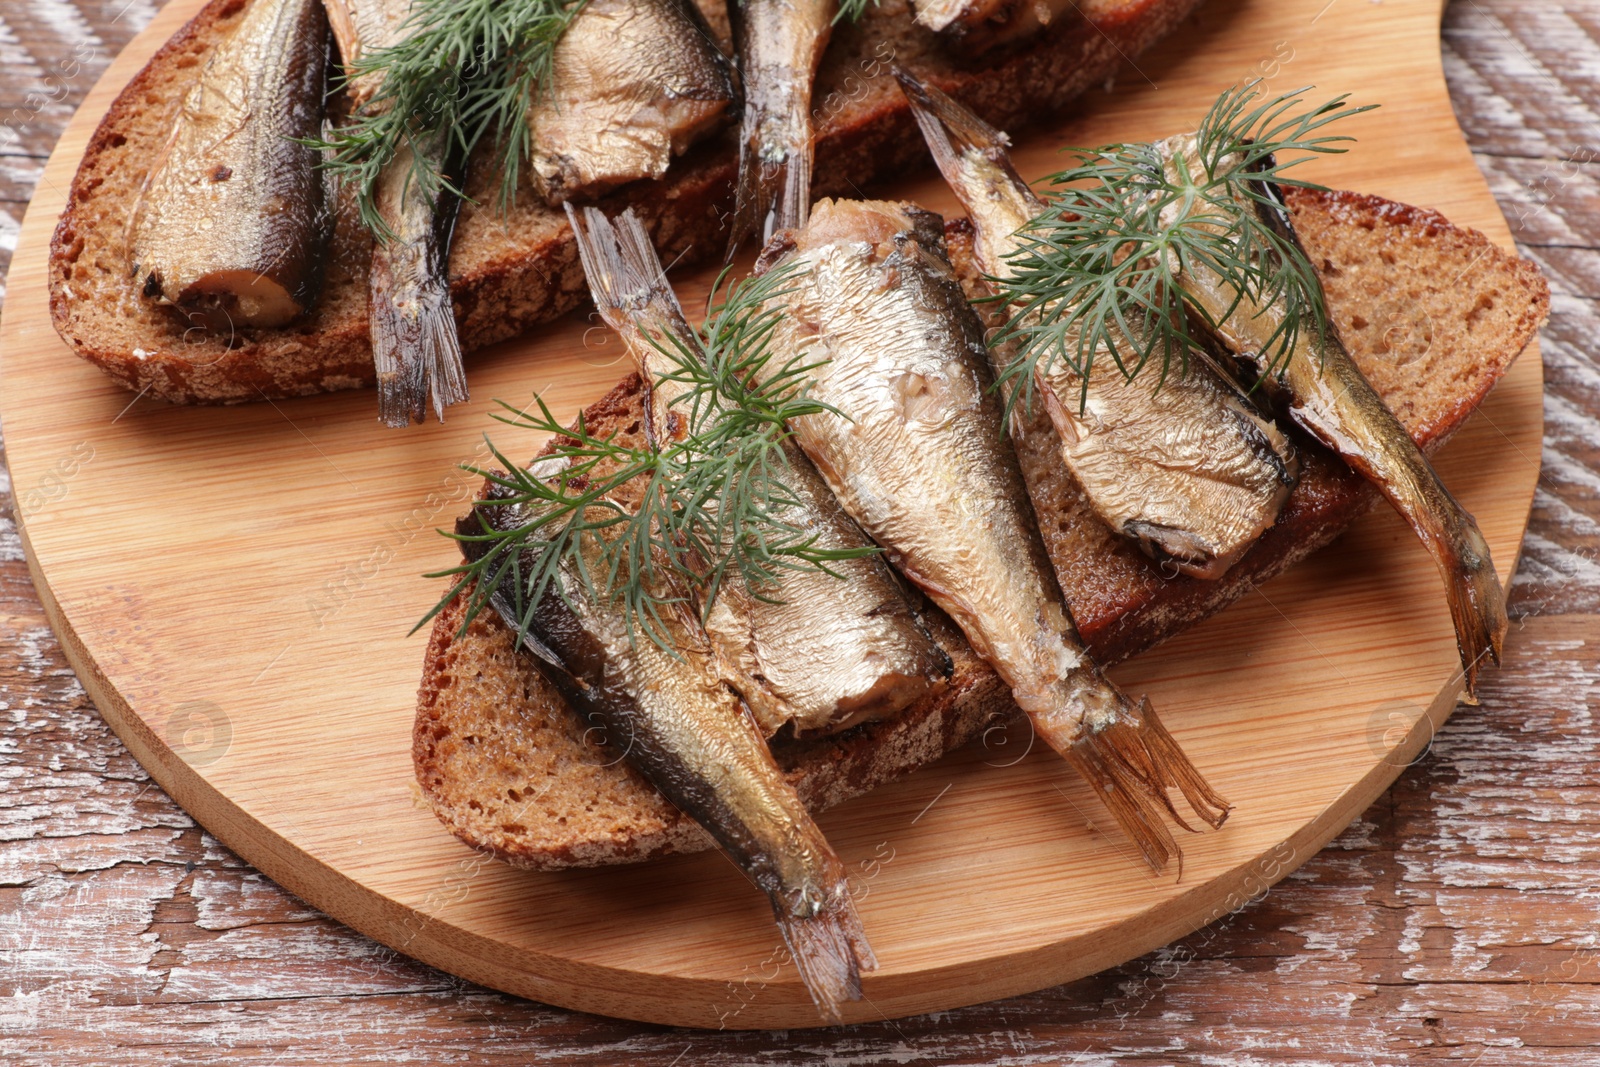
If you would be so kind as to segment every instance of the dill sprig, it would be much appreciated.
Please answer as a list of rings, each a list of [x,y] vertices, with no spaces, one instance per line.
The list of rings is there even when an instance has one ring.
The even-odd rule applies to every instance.
[[[724,293],[700,331],[703,348],[667,333],[651,340],[670,364],[658,381],[682,387],[672,403],[686,408],[686,434],[659,449],[594,435],[581,416],[574,427],[561,426],[540,397],[532,414],[502,402],[501,423],[552,435],[557,443],[531,469],[522,469],[489,443],[498,471],[464,464],[463,469],[486,478],[493,488],[492,506],[516,510],[522,521],[498,529],[479,516],[479,530],[446,534],[464,543],[467,563],[427,576],[456,578],[449,591],[418,625],[424,625],[458,595],[468,596],[463,630],[498,592],[508,600],[524,641],[540,598],[552,590],[566,596],[559,578],[564,567],[578,575],[585,598],[623,608],[632,634],[642,631],[665,645],[661,609],[691,594],[707,613],[728,581],[737,581],[756,598],[775,599],[787,571],[829,570],[829,563],[870,554],[874,548],[830,549],[799,519],[803,505],[783,480],[790,468],[788,420],[835,409],[809,397],[811,364],[800,354],[778,362],[770,344],[781,314],[771,303],[790,289],[791,269],[780,269],[730,285],[726,270],[713,291]]]
[[[439,158],[466,159],[482,141],[496,146],[502,208],[513,200],[521,168],[531,149],[527,114],[536,93],[548,85],[556,42],[583,8],[585,0],[416,0],[396,43],[360,56],[345,72],[345,83],[370,77],[378,86],[347,120],[315,145],[328,153],[326,168],[354,188],[363,223],[376,234],[388,231],[376,208],[375,191],[379,176],[405,144],[432,144],[439,135],[449,139],[449,150],[436,156],[414,152],[410,176],[431,197],[443,188],[459,195],[462,190],[439,168]]]
[[[1242,303],[1282,307],[1282,321],[1259,356],[1262,376],[1279,368],[1306,331],[1321,337],[1328,324],[1322,288],[1303,251],[1256,208],[1276,209],[1260,182],[1321,188],[1284,173],[1313,155],[1339,153],[1351,138],[1318,132],[1329,123],[1371,109],[1345,105],[1345,94],[1310,109],[1302,106],[1303,89],[1263,99],[1256,80],[1225,92],[1207,113],[1185,151],[1178,140],[1066,150],[1077,157],[1077,165],[1047,179],[1053,188],[1046,209],[1018,233],[1023,245],[1008,259],[1010,277],[991,279],[999,298],[1012,307],[1011,318],[993,340],[1015,345],[1016,357],[1000,377],[1012,400],[1031,400],[1034,377],[1062,359],[1087,383],[1097,352],[1105,351],[1130,381],[1154,361],[1160,368],[1159,388],[1176,357],[1184,367],[1197,338],[1190,331],[1190,313],[1211,327],[1218,325],[1176,280],[1196,264],[1211,268],[1237,297],[1228,314]]]
[[[461,196],[462,188],[441,170],[441,159],[466,160],[481,142],[496,146],[495,168],[501,176],[498,207],[503,211],[514,202],[522,165],[533,149],[527,115],[537,95],[548,88],[555,45],[583,8],[587,0],[416,0],[394,44],[363,55],[344,70],[343,85],[369,76],[379,87],[341,126],[308,143],[327,154],[326,169],[354,188],[363,224],[377,235],[389,237],[388,227],[377,211],[375,193],[379,177],[405,144],[430,145],[443,135],[450,142],[445,153],[413,153],[409,177],[431,198],[444,189]],[[858,21],[879,0],[841,0],[835,21]]]

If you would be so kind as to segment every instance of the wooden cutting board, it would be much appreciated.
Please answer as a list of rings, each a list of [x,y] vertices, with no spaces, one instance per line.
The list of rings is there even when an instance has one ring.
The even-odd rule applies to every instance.
[[[117,91],[201,1],[172,0],[92,91],[55,151],[20,233],[0,335],[0,406],[20,524],[37,588],[70,659],[105,717],[155,779],[221,840],[304,899],[392,947],[475,981],[563,1006],[668,1024],[788,1028],[817,1022],[758,893],[717,853],[677,857],[637,867],[546,875],[515,870],[476,854],[447,834],[421,801],[410,770],[410,732],[424,636],[406,634],[440,592],[418,575],[454,562],[454,547],[431,532],[464,510],[475,481],[457,470],[490,427],[510,455],[531,455],[537,444],[489,421],[492,397],[524,401],[537,388],[563,417],[600,396],[624,370],[621,349],[579,316],[471,359],[474,401],[437,423],[399,433],[378,427],[370,391],[224,409],[178,408],[135,398],[74,357],[49,325],[44,268],[50,236],[85,142]],[[1052,754],[976,746],[822,816],[823,829],[853,870],[865,923],[881,961],[851,1019],[892,1017],[972,1003],[1061,983],[1141,954],[1226,914],[1292,871],[1360,813],[1425,746],[1452,708],[1460,684],[1450,626],[1434,566],[1395,516],[1380,509],[1319,555],[1198,628],[1113,673],[1129,690],[1147,691],[1196,763],[1237,807],[1223,831],[1185,839],[1183,874],[1149,875],[1067,767]],[[1356,151],[1307,166],[1317,180],[1430,207],[1511,247],[1505,224],[1456,127],[1441,75],[1437,37],[1441,0],[1217,1],[1053,131],[1029,134],[1016,155],[1026,176],[1055,170],[1055,145],[1146,138],[1191,127],[1223,87],[1259,74],[1275,91],[1309,83],[1384,106],[1349,123]],[[1542,425],[1540,361],[1532,347],[1437,461],[1445,480],[1479,518],[1504,576],[1512,574],[1538,471]],[[950,213],[955,201],[932,176],[888,190]],[[686,306],[705,294],[704,274],[679,281]]]

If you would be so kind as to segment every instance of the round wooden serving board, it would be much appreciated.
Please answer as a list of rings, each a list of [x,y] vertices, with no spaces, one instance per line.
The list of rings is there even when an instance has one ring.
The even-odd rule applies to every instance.
[[[454,547],[433,533],[463,512],[475,481],[457,470],[491,426],[510,455],[532,455],[538,443],[490,422],[491,399],[542,393],[562,417],[599,397],[624,371],[621,348],[580,315],[470,359],[473,398],[444,423],[398,432],[379,427],[371,391],[226,408],[180,408],[135,398],[70,353],[48,321],[45,265],[49,240],[85,142],[118,89],[201,2],[172,0],[92,91],[54,153],[19,236],[0,339],[6,448],[32,573],[63,646],[100,710],[156,780],[221,840],[307,901],[394,948],[480,983],[567,1007],[670,1024],[788,1028],[818,1021],[791,966],[781,965],[768,904],[719,853],[695,854],[633,867],[553,874],[524,873],[478,855],[447,834],[419,797],[409,755],[424,635],[406,633],[441,592],[418,575],[453,563]],[[1150,875],[1065,763],[1044,750],[1016,756],[976,746],[821,817],[825,832],[855,873],[865,924],[881,962],[850,1018],[894,1017],[978,1002],[1060,983],[1144,953],[1225,914],[1296,868],[1365,808],[1425,745],[1453,707],[1460,684],[1448,615],[1434,566],[1393,513],[1380,508],[1330,548],[1205,624],[1114,672],[1129,691],[1147,691],[1196,763],[1237,807],[1223,831],[1185,838],[1182,874]],[[1307,166],[1317,180],[1437,209],[1511,247],[1504,222],[1457,129],[1444,88],[1437,44],[1440,0],[1259,0],[1210,6],[1057,128],[1023,137],[1016,159],[1030,177],[1056,170],[1054,145],[1142,139],[1192,127],[1221,88],[1261,73],[1275,90],[1310,84],[1384,106],[1347,124],[1357,150]],[[1437,461],[1444,478],[1482,522],[1503,576],[1513,573],[1541,456],[1541,365],[1531,348]],[[954,199],[928,174],[887,191],[953,213]],[[686,306],[704,295],[706,276],[680,280]]]

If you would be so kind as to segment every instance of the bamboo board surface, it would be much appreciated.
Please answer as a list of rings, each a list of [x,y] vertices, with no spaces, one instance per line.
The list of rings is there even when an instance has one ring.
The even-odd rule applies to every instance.
[[[563,1005],[657,1021],[736,1026],[803,1025],[815,1019],[791,969],[771,964],[778,940],[764,901],[717,855],[684,856],[638,868],[539,876],[484,861],[450,838],[415,798],[408,736],[422,639],[404,633],[438,593],[415,575],[450,562],[451,547],[427,532],[462,511],[473,482],[451,465],[474,454],[492,397],[523,398],[541,388],[559,414],[593,400],[620,375],[619,354],[577,319],[471,360],[475,402],[448,422],[396,435],[375,425],[369,392],[231,409],[179,409],[139,402],[70,355],[49,326],[43,280],[47,241],[84,142],[116,90],[197,5],[174,0],[107,73],[59,144],[20,236],[0,343],[1,400],[14,485],[27,488],[55,475],[68,491],[27,517],[24,533],[37,584],[66,649],[104,714],[157,779],[214,832],[293,891],[390,945],[478,981]],[[855,1017],[895,1016],[1035,989],[1121,961],[1223,914],[1306,859],[1394,777],[1447,713],[1454,693],[1454,649],[1433,566],[1390,514],[1369,517],[1337,545],[1207,624],[1116,672],[1119,682],[1147,690],[1194,759],[1238,807],[1222,833],[1187,839],[1183,880],[1146,876],[1064,765],[1040,752],[1018,762],[975,748],[824,816],[821,823],[866,890],[862,913],[882,962]],[[1191,125],[1220,88],[1254,72],[1274,74],[1272,87],[1310,82],[1386,106],[1353,122],[1357,153],[1315,164],[1318,179],[1432,207],[1509,245],[1504,224],[1455,127],[1437,63],[1437,3],[1240,5],[1138,60],[1118,89],[1060,127],[1023,138],[1017,159],[1025,175],[1053,170],[1053,145],[1151,136]],[[1504,576],[1511,574],[1537,470],[1540,420],[1538,359],[1530,351],[1440,459],[1441,472],[1483,524]],[[931,179],[891,190],[949,212],[952,198]],[[704,290],[704,277],[679,283],[687,304]],[[515,455],[536,443],[496,436]]]

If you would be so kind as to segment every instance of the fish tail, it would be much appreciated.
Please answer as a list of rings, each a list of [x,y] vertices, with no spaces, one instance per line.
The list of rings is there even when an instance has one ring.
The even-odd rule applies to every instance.
[[[1479,671],[1486,660],[1498,665],[1508,622],[1504,593],[1484,537],[1472,517],[1462,510],[1462,521],[1446,550],[1440,554],[1440,563],[1445,579],[1447,600],[1451,614],[1465,678],[1466,700],[1476,704],[1476,684]]]
[[[774,911],[780,930],[805,986],[821,1016],[830,1023],[842,1023],[842,1003],[862,999],[860,972],[876,969],[877,961],[868,943],[847,886],[841,878],[824,903],[799,916],[776,895],[773,899]]]
[[[469,399],[448,276],[448,256],[460,200],[447,188],[425,189],[417,174],[419,166],[448,170],[447,154],[437,143],[418,146],[407,142],[380,176],[380,208],[388,231],[375,237],[369,281],[369,330],[378,380],[380,421],[394,428],[424,422],[429,399],[440,422],[446,407]]]
[[[1333,347],[1345,369],[1345,394],[1361,401],[1343,420],[1362,431],[1365,440],[1356,445],[1334,443],[1342,458],[1380,491],[1411,528],[1435,562],[1443,579],[1465,683],[1465,700],[1475,704],[1477,676],[1487,660],[1498,665],[1508,622],[1504,593],[1488,545],[1473,516],[1455,499],[1409,434],[1354,365],[1340,344]]]
[[[938,167],[947,181],[959,191],[962,187],[959,164],[961,153],[969,149],[983,152],[994,162],[1003,166],[1017,183],[1025,187],[1026,183],[1014,172],[1005,150],[1010,147],[1010,140],[1005,133],[993,127],[939,89],[923,83],[906,70],[896,65],[891,69],[904,93]]]
[[[776,231],[802,228],[809,219],[814,148],[810,112],[810,78],[795,77],[773,94],[780,98],[766,103],[748,101],[740,129],[740,156],[734,211],[725,260],[731,262],[741,244],[753,236],[763,243]]]
[[[743,243],[762,229],[762,221],[769,210],[772,195],[770,183],[763,180],[763,168],[756,133],[749,129],[751,120],[747,117],[745,121],[746,129],[741,131],[739,168],[735,196],[735,205],[724,262],[732,262],[737,250]]]
[[[803,119],[799,128],[791,128],[791,143],[783,172],[783,182],[778,188],[772,206],[772,231],[803,228],[808,221],[813,164],[813,142],[810,133],[809,119]]]
[[[372,272],[371,313],[371,340],[378,379],[380,420],[394,428],[425,421],[427,404],[430,397],[437,417],[443,422],[444,408],[469,398],[452,303],[447,285],[439,274],[430,272],[410,286],[398,286],[389,253],[375,249]]]
[[[595,207],[575,208],[570,202],[564,205],[596,306],[610,325],[622,332],[630,332],[636,328],[633,318],[643,309],[655,304],[681,320],[683,314],[646,229],[631,207],[612,220]]]
[[[424,375],[428,383],[436,417],[443,422],[445,408],[469,398],[452,300],[443,278],[435,277],[423,295],[419,310],[419,323],[422,340]]]
[[[783,130],[771,129],[776,123],[755,109],[749,109],[741,134],[739,170],[734,210],[726,256],[730,263],[741,244],[753,236],[763,242],[774,232],[803,227],[809,215],[812,156],[809,122],[803,119],[800,129],[793,129],[793,118],[782,120]],[[775,159],[765,146],[772,142],[782,143],[781,158]]]
[[[569,202],[565,206],[594,302],[606,322],[623,337],[646,383],[645,428],[647,441],[660,448],[686,429],[670,409],[674,387],[666,385],[684,359],[704,362],[705,356],[698,332],[690,326],[663,269],[646,228],[630,208],[612,220],[593,207],[576,208]]]
[[[1150,867],[1159,872],[1172,856],[1182,854],[1160,815],[1163,808],[1182,828],[1194,832],[1176,808],[1169,791],[1176,787],[1198,818],[1215,830],[1225,822],[1231,806],[1207,782],[1163,724],[1146,698],[1136,705],[1113,689],[1118,700],[1116,711],[1105,722],[1084,729],[1061,750],[1068,762],[1088,781],[1121,827],[1132,838]]]

